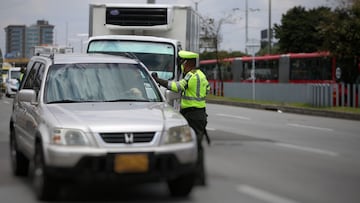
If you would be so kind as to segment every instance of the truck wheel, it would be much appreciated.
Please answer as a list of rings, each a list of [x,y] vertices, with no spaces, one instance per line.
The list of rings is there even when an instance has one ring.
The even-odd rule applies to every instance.
[[[52,200],[56,198],[57,192],[58,187],[57,186],[49,175],[47,174],[44,160],[44,156],[42,147],[41,143],[37,143],[36,145],[35,154],[33,162],[33,183],[36,195],[39,200]]]
[[[12,129],[11,128],[10,137],[10,156],[12,171],[15,176],[27,176],[28,174],[29,164],[29,160],[24,156],[22,152],[18,151],[16,138],[15,133],[16,132]]]
[[[191,192],[195,182],[195,177],[194,173],[189,174],[183,175],[175,179],[171,180],[168,181],[168,186],[171,196],[180,197],[184,197],[188,196]]]
[[[6,97],[10,98],[10,94],[8,92],[6,88],[5,93]]]

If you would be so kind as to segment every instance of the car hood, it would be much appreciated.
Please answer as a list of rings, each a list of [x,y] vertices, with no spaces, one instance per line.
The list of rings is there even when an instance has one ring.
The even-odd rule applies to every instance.
[[[170,106],[164,103],[140,102],[117,102],[113,103],[82,103],[60,104],[48,104],[47,109],[60,126],[57,127],[84,129],[85,131],[100,132],[127,131],[127,132],[140,131],[158,131],[162,130],[166,127],[177,125],[185,125],[186,121],[179,112],[177,112]]]
[[[7,85],[12,86],[18,87],[19,83],[20,82],[16,79],[10,79],[7,81]]]

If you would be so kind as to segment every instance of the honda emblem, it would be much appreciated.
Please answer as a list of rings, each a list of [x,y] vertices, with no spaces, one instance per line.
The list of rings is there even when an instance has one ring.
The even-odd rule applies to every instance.
[[[134,137],[133,133],[126,133],[124,134],[125,142],[126,144],[130,144],[134,142]]]

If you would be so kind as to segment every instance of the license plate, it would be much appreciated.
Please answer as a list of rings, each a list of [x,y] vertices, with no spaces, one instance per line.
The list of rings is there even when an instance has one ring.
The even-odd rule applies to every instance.
[[[130,172],[137,173],[144,172],[148,171],[149,166],[149,162],[147,154],[119,154],[115,156],[114,165],[114,171],[118,173],[125,173]]]

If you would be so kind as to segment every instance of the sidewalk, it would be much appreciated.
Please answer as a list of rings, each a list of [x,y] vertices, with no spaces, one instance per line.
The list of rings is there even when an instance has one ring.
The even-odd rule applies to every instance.
[[[359,120],[360,122],[360,115],[359,113],[339,112],[318,109],[310,109],[298,107],[293,107],[277,105],[270,105],[258,104],[242,102],[232,101],[226,101],[219,99],[207,99],[208,104],[209,103],[227,105],[238,106],[240,107],[251,108],[267,110],[276,111],[280,111],[288,113],[304,114],[307,115],[318,116],[336,118],[354,120]]]

